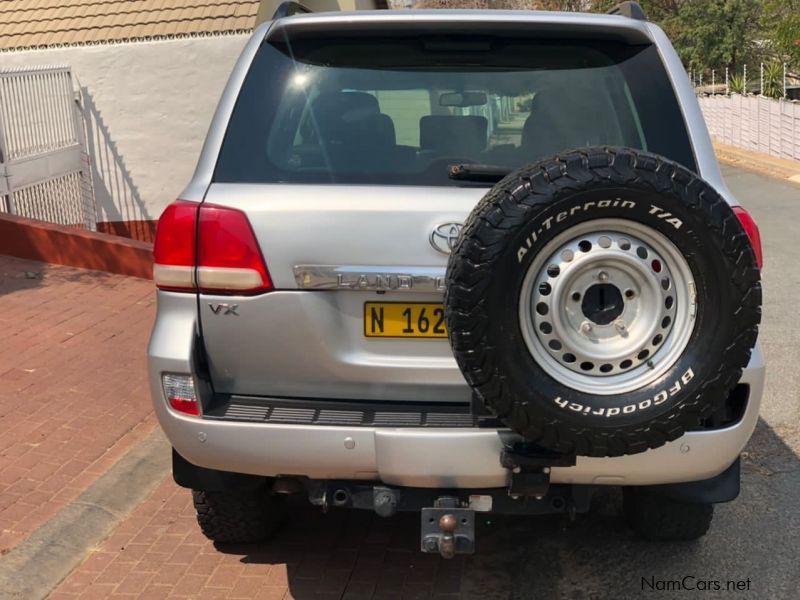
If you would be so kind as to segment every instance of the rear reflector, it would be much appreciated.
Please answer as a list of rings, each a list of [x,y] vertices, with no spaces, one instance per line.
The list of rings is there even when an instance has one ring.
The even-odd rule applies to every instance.
[[[755,254],[757,264],[759,268],[763,268],[763,253],[759,229],[752,217],[744,208],[736,206],[733,210],[747,234]]]
[[[203,292],[221,294],[255,294],[270,290],[272,286],[268,271],[249,221],[243,212],[235,209],[208,204],[201,204],[179,200],[167,207],[159,221],[154,249],[154,281],[161,290]]]
[[[162,374],[162,383],[165,395],[170,406],[178,412],[193,416],[199,416],[200,412],[192,377],[190,375]]]

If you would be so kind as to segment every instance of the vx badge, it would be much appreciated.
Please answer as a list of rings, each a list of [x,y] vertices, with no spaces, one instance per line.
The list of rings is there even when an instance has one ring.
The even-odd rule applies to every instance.
[[[209,303],[209,307],[214,315],[230,315],[239,316],[238,311],[237,313],[238,305],[236,304],[229,304],[225,303],[215,304]]]

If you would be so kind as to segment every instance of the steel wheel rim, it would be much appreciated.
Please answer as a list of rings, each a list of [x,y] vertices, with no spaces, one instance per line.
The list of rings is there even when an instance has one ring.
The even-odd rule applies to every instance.
[[[695,284],[689,264],[674,244],[660,232],[639,222],[620,219],[602,219],[582,223],[559,234],[536,255],[523,280],[519,302],[519,316],[523,338],[532,357],[552,378],[573,389],[599,395],[621,394],[641,388],[656,380],[672,367],[685,350],[694,329],[697,305]]]

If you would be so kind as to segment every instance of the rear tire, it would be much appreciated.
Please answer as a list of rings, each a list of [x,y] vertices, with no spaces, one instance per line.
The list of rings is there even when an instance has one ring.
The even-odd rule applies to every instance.
[[[245,489],[230,491],[213,491],[191,490],[198,523],[204,535],[214,542],[227,543],[252,543],[265,541],[271,537],[285,520],[286,514],[286,498],[275,494],[265,486],[254,489]]]
[[[629,525],[635,533],[646,540],[655,541],[690,541],[699,539],[707,533],[713,518],[714,505],[710,503],[695,503],[685,502],[652,492],[645,488],[624,488],[624,512]]]

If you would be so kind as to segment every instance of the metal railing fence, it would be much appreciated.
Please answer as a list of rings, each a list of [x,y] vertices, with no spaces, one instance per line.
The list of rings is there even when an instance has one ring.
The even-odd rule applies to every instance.
[[[85,134],[73,86],[72,73],[67,65],[0,70],[0,211],[59,224],[80,226],[89,229],[96,229],[96,213],[87,157],[85,150]]]
[[[68,67],[43,67],[39,68],[16,69],[0,71],[0,120],[4,125],[3,131],[5,153],[3,157],[12,160],[64,148],[78,143],[72,76]]]

